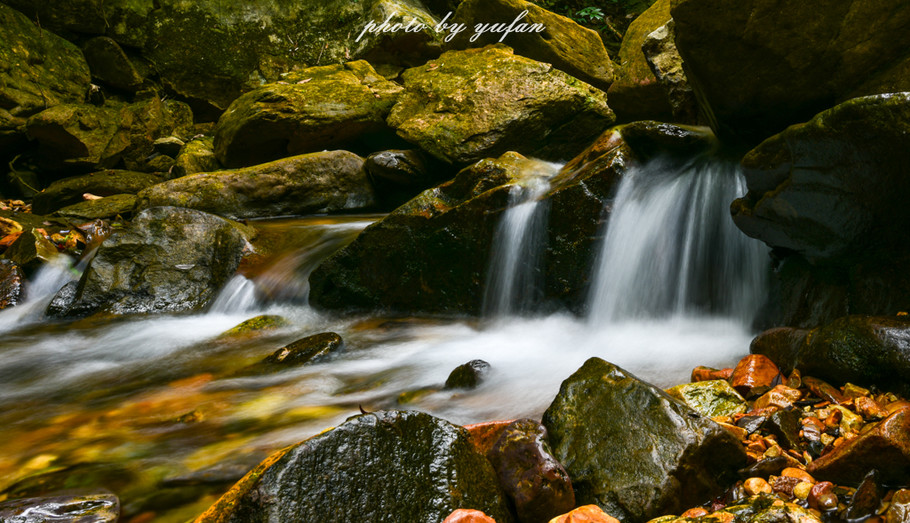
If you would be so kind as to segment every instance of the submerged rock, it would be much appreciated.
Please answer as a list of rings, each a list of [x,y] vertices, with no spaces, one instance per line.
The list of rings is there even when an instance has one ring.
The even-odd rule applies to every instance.
[[[63,491],[45,496],[7,500],[0,502],[0,521],[6,521],[18,523],[42,523],[50,521],[61,521],[104,523],[116,523],[120,518],[120,503],[118,497],[106,490],[94,491]]]
[[[127,229],[116,232],[104,241],[81,278],[77,292],[66,312],[66,316],[80,316],[102,311],[117,314],[196,311],[204,307],[233,274],[239,264],[242,250],[247,242],[236,226],[221,218],[194,210],[169,207],[156,207],[140,212]]]
[[[446,162],[462,165],[511,151],[551,160],[563,160],[576,154],[614,121],[613,111],[607,106],[605,93],[546,64],[515,55],[509,47],[496,45],[462,51],[451,51],[424,65],[406,70],[403,75],[405,89],[387,120],[401,137]]]
[[[289,326],[290,322],[284,317],[277,315],[260,315],[244,321],[218,336],[224,338],[252,335],[284,327]]]
[[[215,152],[219,162],[228,167],[241,167],[272,161],[280,158],[329,149],[346,148],[363,148],[363,142],[371,139],[382,141],[381,133],[392,134],[384,121],[402,89],[399,85],[382,78],[365,60],[311,68],[288,75],[284,81],[263,86],[243,95],[233,102],[217,122],[214,139]]]
[[[36,214],[49,214],[66,206],[83,202],[85,193],[101,197],[125,194],[135,194],[148,187],[162,182],[164,178],[155,174],[118,170],[106,170],[85,175],[70,177],[54,182],[34,197],[32,202],[33,210]]]
[[[346,151],[327,151],[297,156],[247,168],[194,174],[175,179],[150,187],[139,194],[140,208],[169,205],[191,208],[236,219],[359,210],[367,209],[375,205],[375,196],[363,167],[363,158]]]
[[[426,414],[414,411],[383,411],[352,417],[341,425],[294,446],[242,480],[243,486],[228,493],[230,502],[220,502],[198,519],[197,523],[217,522],[312,521],[333,520],[375,522],[390,521],[441,521],[458,508],[473,508],[482,511],[501,523],[510,523],[512,518],[496,481],[496,474],[485,458],[474,450],[465,430]]]
[[[677,513],[722,492],[727,483],[746,462],[745,453],[738,439],[712,421],[700,415],[658,389],[637,379],[616,366],[597,358],[591,358],[574,374],[563,382],[559,393],[544,415],[543,422],[549,433],[554,456],[564,465],[572,480],[578,504],[597,504],[606,512],[624,521],[643,521],[668,513]]]
[[[341,336],[333,332],[326,332],[313,335],[295,341],[279,349],[269,356],[262,360],[261,364],[270,366],[277,365],[288,367],[302,365],[312,362],[317,362],[342,347],[343,343]]]
[[[450,389],[458,388],[471,389],[476,388],[483,380],[489,372],[491,367],[489,363],[482,360],[476,359],[459,366],[454,369],[447,378],[445,384],[445,388]]]

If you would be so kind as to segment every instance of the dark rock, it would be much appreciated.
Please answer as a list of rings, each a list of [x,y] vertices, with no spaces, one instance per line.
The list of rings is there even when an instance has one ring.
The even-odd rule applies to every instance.
[[[125,219],[130,219],[138,200],[137,196],[133,194],[119,194],[97,199],[88,200],[61,208],[54,212],[56,216],[86,221],[101,219],[113,219],[119,216]]]
[[[45,496],[7,500],[0,503],[0,521],[15,523],[43,523],[51,521],[61,521],[103,523],[116,523],[120,517],[120,503],[118,497],[106,490],[78,491],[74,490],[54,493]]]
[[[789,466],[790,460],[786,457],[780,456],[763,459],[745,468],[738,471],[740,478],[745,479],[756,477],[767,477],[773,475],[779,475],[783,470]]]
[[[535,24],[543,25],[544,31],[517,32],[508,34],[504,42],[518,54],[537,61],[551,64],[556,68],[605,92],[613,82],[613,64],[598,33],[582,26],[570,19],[523,0],[466,0],[461,2],[451,21],[473,28],[480,24],[502,23],[509,26],[516,19],[529,26]],[[464,49],[470,47],[480,47],[501,42],[502,33],[486,33],[471,41],[475,34],[470,31],[464,31],[453,38],[446,46],[451,49]],[[519,17],[524,11],[525,17]]]
[[[878,472],[873,469],[865,476],[853,495],[846,510],[845,516],[848,521],[858,521],[865,520],[875,514],[879,507],[882,496],[882,487]]]
[[[90,79],[89,70],[81,51],[71,43],[43,29],[23,14],[5,5],[0,4],[0,108],[17,117],[26,117],[56,105],[83,101]]]
[[[66,316],[79,316],[101,311],[117,314],[160,312],[185,312],[199,310],[207,304],[234,273],[239,263],[242,249],[247,242],[237,227],[224,219],[194,210],[169,207],[156,207],[140,212],[127,229],[116,232],[104,241],[81,278],[75,299]]]
[[[215,130],[214,142],[216,157],[226,167],[243,167],[271,161],[290,156],[330,149],[358,147],[364,148],[363,141],[383,133],[392,134],[385,121],[402,90],[401,86],[382,77],[364,60],[342,64],[310,68],[288,75],[285,81],[266,85],[243,95],[232,103],[219,120]]]
[[[485,361],[477,359],[464,364],[454,369],[448,377],[445,383],[445,388],[450,389],[460,388],[469,389],[476,388],[484,379],[489,372],[491,367],[490,364]]]
[[[363,158],[346,151],[326,151],[297,156],[246,168],[188,175],[150,187],[139,194],[139,208],[169,205],[195,209],[235,219],[360,210],[369,209],[375,205],[375,195],[363,167]]]
[[[564,160],[576,154],[615,120],[613,113],[606,103],[606,94],[546,64],[516,55],[507,46],[497,45],[483,48],[449,52],[423,66],[408,69],[402,74],[405,89],[388,118],[388,123],[397,129],[398,135],[443,161],[457,165],[463,165],[511,151],[548,160]]]
[[[500,484],[514,504],[519,521],[523,523],[545,523],[556,516],[569,511],[575,506],[575,499],[570,479],[562,465],[553,457],[548,445],[546,429],[536,420],[525,419],[514,422],[505,429],[491,450],[487,453],[487,457],[496,469]]]
[[[0,310],[18,305],[23,299],[24,295],[23,289],[24,275],[17,264],[7,259],[0,259]]]
[[[281,348],[263,360],[263,364],[279,364],[283,366],[294,366],[319,361],[340,348],[343,343],[342,337],[332,331],[309,336],[291,343]]]
[[[71,307],[75,301],[79,285],[79,281],[72,281],[65,284],[54,296],[46,308],[45,314],[49,317],[59,317],[64,316]]]
[[[859,96],[910,90],[910,76],[905,73],[910,64],[906,49],[910,48],[910,35],[906,30],[910,17],[910,6],[902,3],[870,3],[863,0],[815,0],[785,3],[774,0],[681,0],[673,3],[672,16],[676,26],[676,43],[703,111],[720,138],[734,138],[755,143],[836,103]]]
[[[754,338],[750,345],[750,353],[759,354],[766,356],[776,363],[783,372],[791,372],[797,365],[797,354],[800,346],[805,342],[809,330],[786,327],[778,327],[764,331]]]
[[[746,430],[750,434],[751,434],[757,431],[763,426],[767,419],[767,417],[758,415],[754,416],[746,415],[736,421],[736,425]]]
[[[183,140],[175,136],[170,136],[157,139],[153,142],[154,152],[176,159],[185,144]]]
[[[810,390],[811,393],[817,397],[837,405],[845,403],[850,400],[840,392],[837,388],[822,380],[811,376],[807,376],[801,379],[803,385]]]
[[[414,197],[422,191],[448,179],[452,177],[452,170],[419,150],[387,150],[371,154],[365,159],[364,168],[380,199],[389,204],[391,208],[397,207]]]
[[[135,194],[143,189],[162,182],[163,178],[154,174],[117,170],[106,170],[90,174],[66,178],[53,183],[35,196],[32,203],[34,213],[39,214],[48,214],[69,205],[76,204],[84,201],[83,195],[87,193],[102,197],[125,194]]]
[[[769,417],[763,427],[771,434],[777,437],[777,440],[784,449],[802,450],[802,445],[799,434],[802,427],[800,412],[796,409],[786,409],[777,411]]]
[[[100,36],[91,39],[83,45],[83,52],[94,79],[111,87],[131,92],[137,91],[142,85],[143,79],[122,48],[111,38]]]
[[[745,453],[738,439],[712,421],[703,417],[656,388],[638,380],[621,369],[598,358],[593,358],[562,384],[559,394],[544,414],[543,423],[548,429],[554,456],[567,468],[576,492],[576,501],[581,504],[593,503],[624,521],[644,521],[663,514],[680,512],[722,492],[726,484],[746,462]]]
[[[512,519],[497,483],[495,472],[487,460],[473,449],[465,430],[429,415],[414,411],[381,411],[354,417],[332,430],[316,436],[269,460],[269,464],[256,470],[225,496],[233,502],[218,502],[197,521],[204,522],[320,521],[329,519],[347,521],[441,521],[456,509],[469,507],[480,510],[502,523],[510,523]]]

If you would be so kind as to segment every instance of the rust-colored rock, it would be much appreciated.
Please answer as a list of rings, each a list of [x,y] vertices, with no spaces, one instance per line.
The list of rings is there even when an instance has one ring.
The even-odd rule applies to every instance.
[[[756,400],[754,404],[754,409],[762,409],[770,407],[777,407],[783,409],[791,406],[795,401],[799,400],[802,394],[799,390],[790,388],[784,385],[778,385],[766,393]]]
[[[729,380],[733,373],[734,369],[730,368],[720,369],[715,369],[703,366],[697,366],[692,371],[690,381],[693,382],[709,381],[714,380]]]
[[[502,434],[505,428],[517,420],[498,420],[466,425],[463,427],[469,432],[471,441],[478,452],[484,455],[487,454]]]
[[[488,516],[482,511],[471,509],[457,509],[450,514],[442,523],[496,523],[494,519]]]
[[[840,404],[847,402],[850,399],[845,396],[835,387],[820,379],[809,376],[805,376],[802,380],[803,385],[808,388],[815,396],[833,403]]]
[[[753,397],[764,393],[782,380],[780,371],[773,361],[766,356],[758,354],[750,354],[741,360],[734,369],[731,378],[731,385],[741,394],[746,397]]]
[[[881,473],[881,478],[884,483],[905,484],[910,480],[910,408],[905,408],[894,413],[867,432],[838,446],[832,451],[814,461],[807,467],[807,471],[815,477],[839,483],[858,484],[870,469],[875,468]]]
[[[837,497],[834,493],[834,484],[828,481],[824,481],[816,484],[811,490],[807,499],[810,507],[814,509],[823,511],[833,509],[837,504]]]
[[[617,519],[608,515],[599,507],[595,505],[586,505],[577,508],[565,514],[556,517],[550,520],[549,523],[621,523]]]

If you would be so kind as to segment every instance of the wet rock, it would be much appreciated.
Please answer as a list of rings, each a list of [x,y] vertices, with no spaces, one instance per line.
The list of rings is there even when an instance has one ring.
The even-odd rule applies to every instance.
[[[593,358],[562,384],[559,394],[544,414],[543,423],[548,430],[554,455],[569,472],[579,503],[593,503],[623,520],[642,521],[667,513],[677,513],[722,492],[726,483],[746,461],[744,450],[737,439],[714,422],[703,417],[651,385],[642,382],[615,366],[597,358]]]
[[[620,121],[655,120],[667,121],[672,119],[673,113],[665,90],[653,73],[642,49],[648,35],[663,26],[671,19],[670,14],[671,0],[657,0],[651,7],[632,22],[624,35],[618,58],[620,66],[617,70],[615,81],[608,91],[609,99]]]
[[[910,490],[902,489],[895,492],[892,497],[891,502],[885,516],[886,523],[905,523],[910,522]]]
[[[24,276],[21,269],[14,262],[4,259],[0,259],[0,310],[10,307],[18,305],[23,299],[24,294],[23,290]]]
[[[93,78],[111,87],[131,92],[135,92],[142,86],[143,78],[119,44],[109,37],[100,36],[88,40],[83,46],[83,53],[90,69]]]
[[[65,315],[75,301],[78,290],[78,281],[70,281],[60,288],[49,303],[44,313],[49,317],[60,317]]]
[[[813,486],[807,499],[809,506],[814,509],[824,511],[833,510],[837,505],[837,497],[834,491],[834,484],[827,481],[822,481]]]
[[[125,194],[135,194],[143,189],[164,181],[161,177],[154,174],[117,170],[106,170],[90,174],[71,177],[56,181],[35,196],[32,203],[33,211],[38,214],[49,214],[66,206],[83,202],[86,193],[102,197]]]
[[[659,84],[663,89],[670,105],[674,122],[693,124],[698,123],[697,104],[694,94],[684,71],[682,60],[675,45],[675,34],[673,19],[647,35],[642,45],[642,51]]]
[[[476,388],[483,380],[489,372],[491,367],[488,362],[479,360],[473,360],[458,367],[451,372],[445,383],[446,389],[453,389],[457,388],[470,389]]]
[[[343,343],[342,337],[332,331],[309,336],[291,343],[281,348],[263,360],[263,364],[279,364],[285,366],[295,366],[318,361],[339,349]]]
[[[444,520],[443,523],[497,523],[492,519],[483,512],[471,509],[457,509]]]
[[[556,68],[605,92],[613,82],[613,65],[600,36],[595,31],[583,27],[570,19],[523,0],[466,0],[461,2],[451,21],[455,23],[463,23],[472,28],[479,24],[503,23],[507,25],[519,18],[518,24],[539,24],[545,27],[543,31],[517,32],[508,34],[504,42],[518,54],[537,61],[551,64]],[[463,49],[469,47],[479,47],[500,42],[502,33],[486,33],[470,42],[473,35],[469,30],[456,35],[447,46],[451,49]]]
[[[807,468],[807,472],[818,478],[840,483],[858,484],[870,469],[877,469],[881,474],[881,480],[886,483],[903,484],[910,480],[910,427],[910,409],[905,408],[894,413],[854,439],[848,440],[830,452],[813,461]]]
[[[619,523],[619,520],[610,516],[596,505],[585,505],[552,519],[549,523]]]
[[[374,192],[363,169],[363,158],[346,151],[326,151],[297,156],[247,168],[194,174],[171,180],[146,189],[139,194],[139,208],[169,205],[191,208],[235,219],[359,210],[370,208],[375,204]]]
[[[740,360],[734,369],[731,379],[731,384],[739,393],[748,398],[762,394],[770,389],[781,380],[781,374],[779,369],[768,357],[758,354],[752,354]]]
[[[383,78],[365,60],[307,69],[288,75],[283,82],[268,84],[243,95],[232,103],[219,120],[215,130],[214,143],[216,156],[223,165],[236,168],[263,163],[290,156],[330,149],[357,147],[358,142],[369,140],[383,133],[391,134],[384,120],[401,93],[402,87]]]
[[[817,0],[783,5],[774,0],[754,0],[743,2],[732,0],[683,0],[673,4],[671,13],[676,25],[676,42],[701,105],[719,136],[728,139],[732,137],[755,143],[834,104],[857,96],[910,90],[906,69],[909,65],[906,50],[910,45],[910,36],[904,29],[910,21],[910,8],[903,4],[871,4],[862,0],[843,1]]]
[[[317,521],[328,519],[351,521],[441,521],[458,508],[470,507],[488,514],[497,522],[507,523],[512,521],[492,467],[471,445],[466,431],[437,418],[416,411],[383,411],[353,417],[340,426],[300,443],[256,470],[197,520],[201,522]]]
[[[481,454],[486,455],[496,442],[504,430],[516,420],[503,420],[499,421],[482,422],[475,424],[465,425],[464,427],[469,433],[472,443]]]
[[[546,64],[516,55],[506,46],[496,45],[483,48],[449,52],[423,66],[408,69],[402,74],[405,89],[388,118],[388,123],[396,129],[399,136],[447,163],[462,165],[513,151],[549,160],[563,160],[575,155],[614,121],[614,114],[607,105],[604,93]]]
[[[79,491],[78,490],[56,492],[45,496],[7,500],[0,503],[0,520],[18,523],[43,523],[49,521],[64,521],[102,523],[116,523],[120,517],[120,503],[118,497],[106,490]]]
[[[690,381],[693,382],[709,381],[714,380],[729,380],[732,375],[734,368],[716,369],[703,366],[696,366],[691,373]]]
[[[278,315],[260,315],[244,321],[223,333],[219,337],[224,338],[251,335],[284,327],[289,326],[290,322],[282,316]]]
[[[763,459],[739,471],[738,474],[745,479],[756,477],[761,478],[779,474],[789,465],[789,460],[782,456],[776,456]]]
[[[679,385],[667,390],[669,395],[679,400],[703,416],[710,418],[721,416],[731,416],[745,413],[748,409],[746,402],[726,380],[713,380]]]
[[[392,208],[399,206],[423,191],[451,177],[452,171],[419,150],[388,150],[371,154],[365,159],[364,168],[380,199]]]
[[[201,136],[192,139],[186,143],[177,156],[175,163],[171,171],[172,177],[177,178],[196,173],[217,171],[222,168],[214,154],[214,148],[213,137]]]
[[[80,280],[77,296],[66,315],[79,316],[101,311],[117,314],[160,312],[185,312],[199,310],[207,304],[234,273],[239,263],[241,252],[247,242],[236,226],[221,218],[194,210],[169,207],[157,207],[141,211],[127,229],[115,232],[102,244]]]
[[[743,485],[747,495],[752,496],[764,493],[770,494],[772,491],[772,487],[765,479],[758,477],[753,477],[746,480]]]
[[[13,117],[25,117],[57,105],[83,101],[90,82],[89,69],[81,52],[76,46],[40,27],[26,16],[5,5],[0,4],[0,106]]]
[[[500,484],[514,504],[519,521],[525,523],[545,523],[554,517],[570,510],[576,505],[571,480],[562,465],[553,457],[548,445],[546,429],[535,420],[526,419],[515,421],[506,428],[487,455],[496,470]]]
[[[802,446],[799,434],[801,427],[801,417],[798,409],[786,409],[777,411],[771,415],[763,426],[769,433],[777,437],[777,441],[786,449],[800,450]]]
[[[772,389],[765,393],[755,401],[753,408],[758,410],[770,407],[778,409],[785,409],[790,407],[801,398],[802,394],[799,390],[790,388],[783,385],[777,385]]]
[[[46,232],[42,229],[32,229],[25,231],[9,246],[3,255],[4,258],[10,260],[28,273],[33,271],[43,264],[59,256],[59,251],[56,247],[48,238]]]
[[[125,219],[130,219],[138,200],[135,194],[120,194],[97,199],[93,199],[60,208],[55,212],[56,216],[86,221],[101,219],[113,219],[119,216]]]
[[[183,140],[175,136],[170,136],[157,139],[153,142],[153,146],[156,152],[163,155],[176,159],[185,144]]]
[[[865,477],[857,488],[848,505],[845,515],[847,520],[853,521],[864,520],[875,514],[879,507],[882,495],[882,486],[876,470],[871,470]]]

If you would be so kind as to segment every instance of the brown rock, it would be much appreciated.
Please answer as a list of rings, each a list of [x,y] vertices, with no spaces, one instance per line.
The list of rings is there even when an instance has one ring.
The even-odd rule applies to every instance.
[[[902,489],[893,494],[890,505],[885,515],[885,523],[910,523],[910,490]]]
[[[480,454],[486,455],[497,441],[502,434],[504,430],[516,420],[498,420],[466,425],[464,427],[469,433],[471,441]]]
[[[708,511],[701,507],[697,507],[688,510],[681,515],[680,518],[695,518],[707,515]]]
[[[608,515],[599,507],[595,505],[586,505],[577,508],[567,513],[551,519],[548,523],[619,523],[619,520]]]
[[[773,492],[786,495],[788,497],[794,497],[794,489],[801,481],[795,477],[785,476],[778,476],[773,478],[771,484]]]
[[[763,493],[772,493],[772,486],[764,479],[759,477],[753,477],[746,480],[743,485],[746,493],[750,496],[757,495]]]
[[[745,397],[754,397],[767,391],[781,380],[780,371],[773,361],[766,356],[755,354],[751,354],[741,360],[734,369],[731,379],[731,385]]]
[[[0,260],[0,310],[19,304],[23,297],[23,281],[24,277],[20,268],[14,262],[7,260]]]
[[[802,394],[799,390],[790,388],[783,385],[778,385],[766,393],[756,400],[754,406],[755,409],[761,409],[769,407],[777,407],[783,409],[791,406],[794,402],[799,400]]]
[[[841,404],[846,402],[850,399],[845,396],[835,387],[820,379],[809,376],[805,376],[802,380],[803,385],[808,388],[815,395],[820,398],[836,404]]]
[[[910,479],[910,407],[896,412],[857,438],[845,442],[829,453],[812,462],[807,468],[807,472],[818,478],[822,478],[839,483],[859,483],[870,469],[874,468],[880,471],[882,482],[889,483],[906,484]]]
[[[806,471],[799,468],[792,467],[788,467],[781,472],[781,476],[792,477],[797,479],[803,482],[807,482],[813,484],[817,481],[809,474]]]
[[[717,380],[729,380],[733,373],[734,369],[730,368],[720,369],[715,369],[703,366],[697,366],[692,371],[690,381],[695,382]]]
[[[829,510],[837,506],[837,497],[834,493],[834,484],[826,480],[815,485],[811,490],[807,499],[810,507],[817,510]]]
[[[496,523],[494,519],[488,516],[481,511],[470,509],[457,509],[450,514],[442,523]]]
[[[854,404],[858,413],[867,419],[880,419],[886,417],[889,413],[884,407],[872,398],[865,396],[854,398]]]

